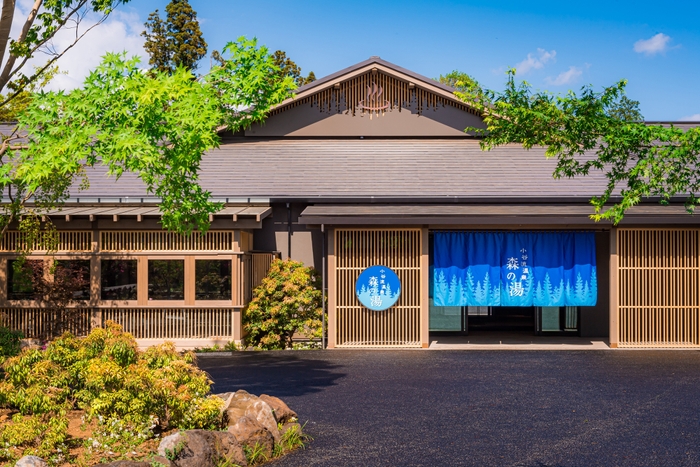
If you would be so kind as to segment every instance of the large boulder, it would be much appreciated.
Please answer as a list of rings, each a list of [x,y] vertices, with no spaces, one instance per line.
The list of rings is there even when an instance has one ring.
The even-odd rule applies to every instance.
[[[297,414],[287,406],[287,404],[280,399],[276,397],[265,394],[259,396],[260,400],[264,401],[272,408],[274,416],[277,422],[283,424],[288,422],[292,419],[297,419]]]
[[[250,394],[243,390],[239,390],[231,397],[227,401],[227,406],[225,411],[229,426],[237,423],[240,418],[244,416],[255,418],[258,422],[261,425],[271,433],[275,442],[279,442],[280,438],[280,434],[272,408],[267,403],[256,396]]]
[[[225,432],[202,430],[190,430],[179,432],[163,438],[158,448],[158,454],[172,460],[177,467],[218,467],[223,461],[243,467],[247,466],[246,458],[242,447],[233,434]]]
[[[256,446],[260,446],[265,457],[271,458],[274,446],[274,438],[271,432],[261,425],[255,418],[247,416],[242,416],[233,424],[228,427],[228,432],[234,435],[238,442],[242,445],[254,450]]]
[[[48,467],[48,463],[44,460],[37,456],[29,455],[21,458],[15,463],[15,467]]]

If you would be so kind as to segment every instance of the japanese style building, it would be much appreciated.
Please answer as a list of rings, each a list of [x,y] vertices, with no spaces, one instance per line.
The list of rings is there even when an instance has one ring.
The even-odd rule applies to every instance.
[[[138,178],[127,173],[118,181],[107,177],[103,167],[89,170],[90,189],[74,193],[64,209],[51,218],[61,232],[58,259],[89,270],[91,279],[85,290],[84,326],[88,328],[110,319],[119,322],[144,345],[173,339],[180,347],[196,347],[242,339],[241,312],[275,256],[297,259],[324,272],[328,301],[327,347],[428,347],[431,332],[518,331],[531,334],[602,337],[613,347],[700,347],[700,218],[686,214],[682,202],[664,207],[652,201],[631,209],[619,226],[591,221],[590,197],[600,194],[607,184],[603,174],[558,181],[551,176],[556,162],[545,158],[543,149],[525,150],[515,144],[483,152],[476,137],[464,132],[466,127],[485,128],[479,113],[455,97],[450,87],[375,57],[299,88],[294,96],[272,110],[266,122],[235,134],[224,132],[221,147],[203,157],[200,184],[226,207],[213,216],[209,233],[185,238],[160,229],[158,207]],[[20,236],[10,231],[0,243],[0,304],[6,323],[31,335],[40,333],[51,313],[32,302],[14,280],[11,265]],[[382,267],[360,293],[359,275],[372,265]],[[384,283],[385,270],[394,271],[399,281]],[[37,249],[31,259],[44,259],[47,253]],[[395,304],[382,310],[382,302]]]

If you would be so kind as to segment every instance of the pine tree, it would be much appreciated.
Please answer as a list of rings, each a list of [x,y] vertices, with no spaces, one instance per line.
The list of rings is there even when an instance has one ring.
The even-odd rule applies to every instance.
[[[591,271],[591,282],[589,298],[590,303],[596,303],[597,299],[597,276],[596,269],[594,266]]]
[[[465,303],[469,304],[473,304],[472,300],[474,299],[474,294],[475,288],[473,275],[469,266],[466,271],[465,296]]]
[[[142,34],[146,39],[144,46],[150,57],[149,62],[153,69],[161,72],[172,73],[180,65],[192,71],[197,69],[199,60],[206,55],[207,45],[203,37],[196,14],[187,0],[172,0],[166,7],[166,21],[161,20],[158,10],[150,14],[146,23],[146,30]]]
[[[448,299],[448,304],[453,307],[456,303],[457,293],[457,279],[456,275],[453,275],[451,280],[450,283]]]
[[[296,63],[286,56],[286,52],[279,50],[274,52],[273,57],[275,65],[279,68],[279,78],[283,78],[286,76],[292,77],[297,85],[300,86],[310,83],[316,80],[315,74],[311,71],[308,76],[304,77],[301,73],[301,68]]]
[[[544,281],[544,293],[546,294],[547,300],[546,305],[542,305],[545,306],[552,306],[555,302],[552,286],[549,275],[550,274],[546,273]]]
[[[465,289],[462,278],[460,277],[458,281],[457,292],[457,300],[458,300],[456,304],[460,306],[463,306],[467,304],[466,297]]]
[[[435,273],[435,285],[434,292],[435,296],[434,298],[436,306],[446,306],[447,288],[447,283],[443,271],[440,271],[438,276],[438,271],[436,268]]]
[[[580,273],[580,271],[577,275],[577,277],[575,289],[575,295],[577,300],[581,302],[585,302],[586,301],[587,295],[584,291],[584,286],[582,277]]]
[[[538,282],[535,291],[535,301],[536,301],[535,305],[538,306],[542,306],[546,303],[544,299],[544,295],[543,290],[541,283],[542,282]]]
[[[488,271],[487,271],[485,276],[484,279],[484,297],[485,301],[484,305],[490,305],[491,299],[491,290],[490,275]]]
[[[477,305],[482,305],[484,301],[485,295],[483,289],[481,288],[481,284],[478,280],[476,285],[475,292],[475,300]]]

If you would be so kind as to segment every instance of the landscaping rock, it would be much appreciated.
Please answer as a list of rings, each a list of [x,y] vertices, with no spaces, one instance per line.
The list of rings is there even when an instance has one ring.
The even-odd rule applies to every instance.
[[[273,409],[273,414],[277,423],[285,423],[289,421],[293,418],[296,419],[298,414],[292,410],[280,399],[276,397],[263,394],[258,397],[265,402]]]
[[[158,454],[172,459],[177,467],[217,467],[224,460],[242,467],[246,467],[247,463],[243,449],[233,434],[226,432],[222,432],[203,430],[189,430],[183,432],[179,432],[164,438],[158,448]]]
[[[267,458],[271,457],[274,446],[274,436],[254,418],[247,416],[241,416],[236,423],[228,427],[228,432],[234,435],[238,442],[242,445],[252,449],[257,445],[262,447],[263,453]]]
[[[31,455],[25,456],[21,458],[15,463],[15,467],[49,467],[46,461],[39,457]]]
[[[250,394],[243,390],[239,390],[232,396],[226,411],[226,415],[229,425],[235,424],[243,416],[254,418],[265,428],[271,433],[275,442],[279,442],[280,436],[276,420],[271,407],[265,402],[258,397]]]
[[[227,411],[235,393],[229,392],[225,393],[219,394],[215,394],[215,396],[220,398],[224,400],[224,404],[221,409],[221,413],[223,414]]]
[[[246,416],[254,416],[260,424],[272,434],[275,442],[280,442],[280,435],[278,427],[271,408],[267,403],[261,400],[258,400],[248,405],[246,412]]]

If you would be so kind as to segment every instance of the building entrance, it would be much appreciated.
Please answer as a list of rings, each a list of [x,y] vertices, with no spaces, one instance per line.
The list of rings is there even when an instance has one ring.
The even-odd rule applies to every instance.
[[[505,332],[519,332],[538,335],[579,335],[580,307],[504,307],[477,306],[445,307],[435,306],[431,300],[429,319],[429,328],[431,332],[449,332],[467,335],[472,332],[488,331]]]

